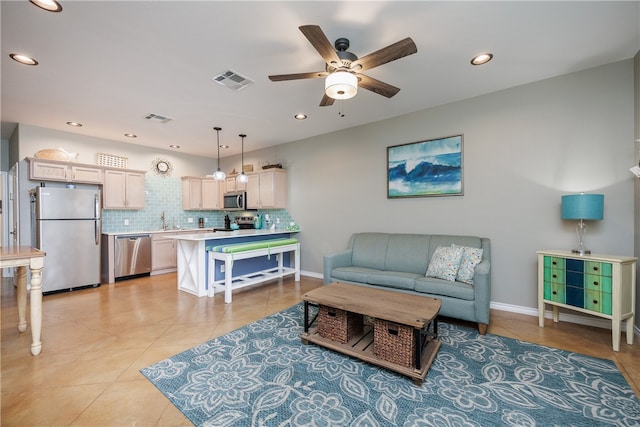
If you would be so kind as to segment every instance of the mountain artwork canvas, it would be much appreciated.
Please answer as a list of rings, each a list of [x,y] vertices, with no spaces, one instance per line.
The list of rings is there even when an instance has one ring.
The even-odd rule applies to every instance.
[[[388,173],[388,198],[442,196],[463,195],[463,135],[457,135],[443,138],[392,146],[387,148]]]

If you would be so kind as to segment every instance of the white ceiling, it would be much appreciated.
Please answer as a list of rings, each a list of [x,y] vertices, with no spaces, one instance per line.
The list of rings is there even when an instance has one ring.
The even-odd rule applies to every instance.
[[[167,150],[170,144],[179,144],[183,153],[216,157],[214,125],[222,127],[220,142],[232,146],[221,153],[223,157],[241,152],[239,133],[246,133],[245,152],[384,119],[535,81],[634,57],[640,48],[640,1],[611,2],[486,2],[386,1],[298,2],[257,1],[63,1],[62,13],[45,12],[26,1],[1,1],[2,139],[8,139],[17,122]],[[409,36],[417,45],[418,53],[365,72],[370,76],[402,89],[391,99],[361,89],[355,98],[326,107],[318,107],[325,86],[322,79],[270,82],[267,75],[323,71],[325,62],[297,28],[307,24],[318,24],[331,42],[340,37],[351,39],[350,51],[361,57]],[[230,68],[256,82],[237,92],[213,82],[210,78]],[[38,67],[22,66],[8,58],[11,52],[25,53],[39,60]],[[483,67],[470,66],[471,56],[484,51],[494,52],[495,59]],[[149,112],[173,118],[164,124],[143,119]],[[293,115],[300,112],[308,114],[306,121],[295,121]],[[69,120],[85,124],[77,129],[64,124]],[[124,132],[139,135],[134,141],[123,136]]]

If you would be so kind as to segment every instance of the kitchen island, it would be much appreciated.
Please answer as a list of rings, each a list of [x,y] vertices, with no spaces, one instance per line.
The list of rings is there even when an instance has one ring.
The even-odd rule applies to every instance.
[[[200,297],[205,296],[213,297],[215,290],[214,283],[224,283],[228,263],[219,260],[211,259],[207,250],[215,247],[228,246],[288,238],[298,233],[301,230],[292,230],[243,229],[232,231],[219,231],[208,233],[183,234],[165,237],[177,240],[177,263],[178,289]],[[244,257],[238,256],[232,261],[233,279],[250,276],[286,265],[287,274],[293,272],[295,267],[296,280],[299,280],[299,262],[291,260],[288,253],[279,253],[273,256],[267,255],[242,259]],[[294,253],[299,254],[299,250]],[[214,271],[209,271],[210,267]]]

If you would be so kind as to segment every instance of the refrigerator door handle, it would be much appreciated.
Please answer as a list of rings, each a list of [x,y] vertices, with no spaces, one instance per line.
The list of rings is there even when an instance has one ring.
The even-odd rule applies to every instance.
[[[94,218],[101,218],[100,205],[100,201],[99,194],[95,194],[94,202],[95,200],[94,209]]]
[[[95,226],[94,225],[95,233],[95,243],[96,245],[100,245],[101,233],[101,221],[100,219],[96,219],[94,222]]]
[[[96,194],[94,200],[95,201],[94,208],[94,212],[95,224],[94,228],[95,230],[95,244],[100,246],[101,230],[101,222],[100,201],[99,194]]]

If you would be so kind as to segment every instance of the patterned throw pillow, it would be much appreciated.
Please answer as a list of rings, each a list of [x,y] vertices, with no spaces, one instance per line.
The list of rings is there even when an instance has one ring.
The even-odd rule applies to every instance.
[[[463,251],[463,247],[452,247],[438,246],[434,252],[431,258],[426,274],[427,277],[433,277],[455,282],[456,275],[462,258]]]
[[[463,253],[460,265],[457,273],[456,280],[468,284],[473,285],[473,280],[475,268],[482,260],[483,250],[484,249],[452,245],[454,247],[463,248]]]

